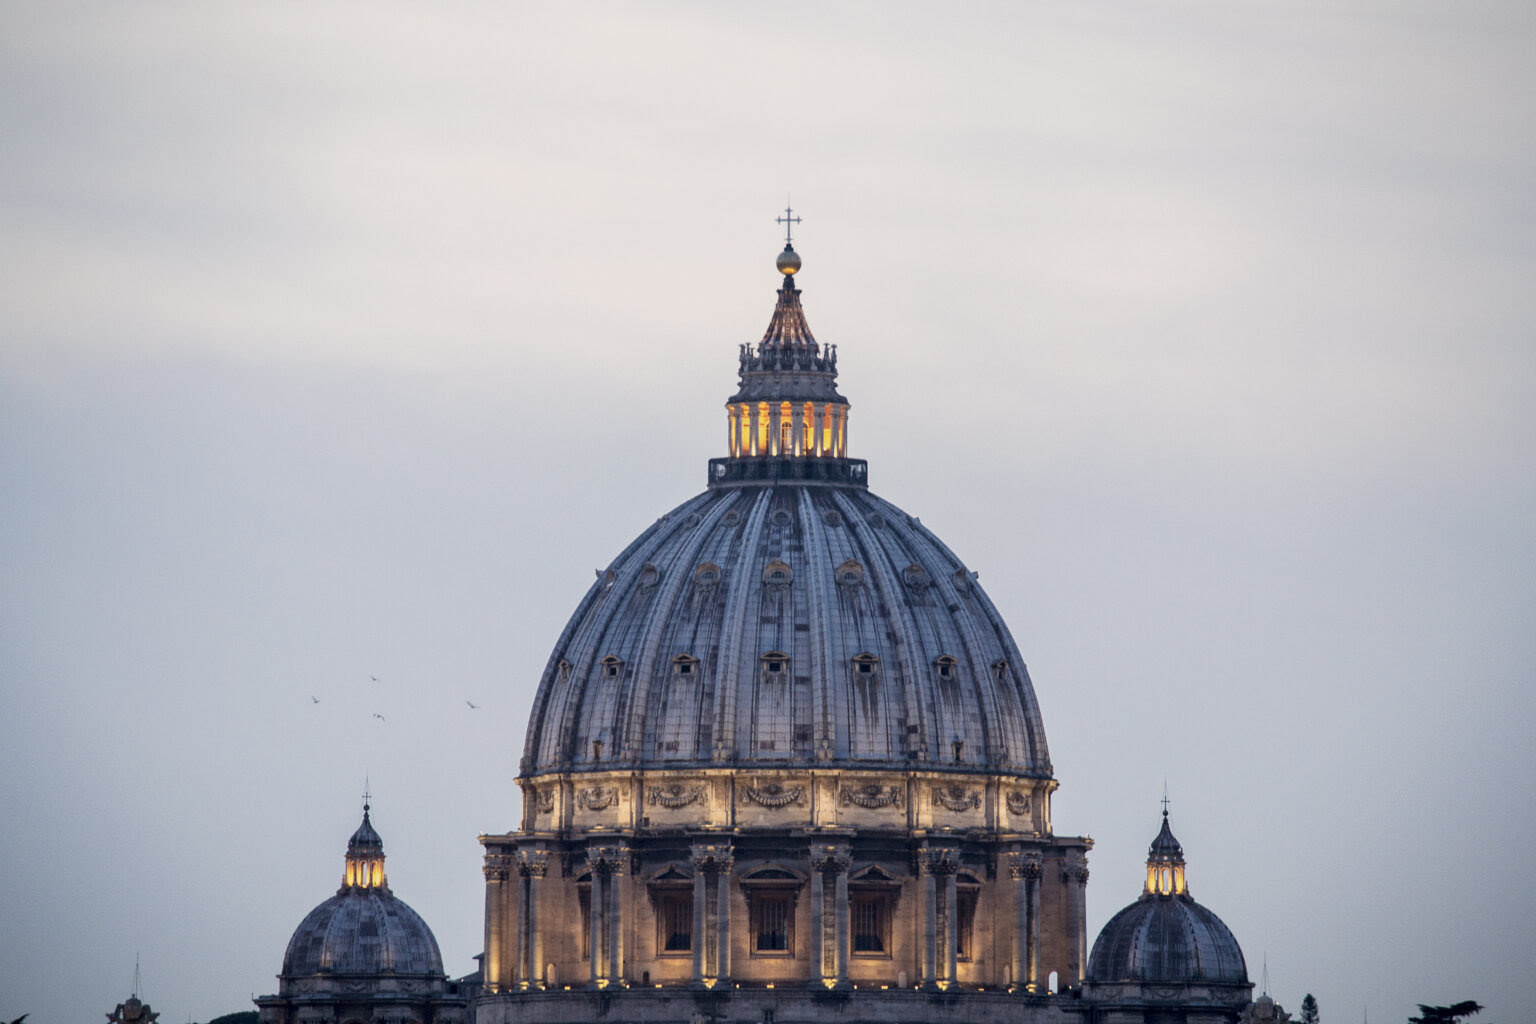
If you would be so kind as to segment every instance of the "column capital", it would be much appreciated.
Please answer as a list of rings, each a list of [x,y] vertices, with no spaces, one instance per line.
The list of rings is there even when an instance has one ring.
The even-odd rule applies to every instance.
[[[701,843],[690,846],[690,864],[697,870],[713,869],[719,871],[730,871],[734,864],[734,848],[729,844]]]
[[[483,873],[487,882],[507,882],[511,876],[513,865],[513,858],[510,854],[500,853],[486,853],[484,860]]]
[[[1069,850],[1063,859],[1061,871],[1061,877],[1064,882],[1075,881],[1080,884],[1086,884],[1089,876],[1086,853],[1081,851]]]
[[[1038,879],[1042,876],[1042,859],[1040,853],[1033,851],[1010,853],[1008,866],[1010,877],[1015,880]]]
[[[949,875],[955,873],[959,867],[959,850],[949,847],[924,847],[919,851],[918,862],[918,874]]]
[[[615,844],[598,844],[594,843],[587,848],[586,855],[587,866],[595,873],[616,876],[623,875],[627,869],[632,854],[628,846]]]
[[[525,850],[519,852],[517,858],[517,869],[519,874],[524,876],[541,878],[546,876],[548,865],[548,852],[544,850]]]
[[[830,870],[845,873],[850,869],[852,861],[850,845],[845,843],[835,843],[831,844],[814,844],[810,847],[809,856],[812,869],[818,872]]]

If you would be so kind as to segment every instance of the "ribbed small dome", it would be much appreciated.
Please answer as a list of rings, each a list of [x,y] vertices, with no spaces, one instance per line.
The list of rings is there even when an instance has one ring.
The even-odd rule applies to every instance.
[[[1089,979],[1098,982],[1137,981],[1163,983],[1205,982],[1247,984],[1245,959],[1235,938],[1218,916],[1186,895],[1162,896],[1148,894],[1119,912],[1106,924],[1094,944],[1087,972]]]
[[[383,879],[384,845],[370,819],[369,809],[365,804],[363,820],[348,842],[345,879],[337,894],[311,910],[291,937],[283,960],[282,976],[285,980],[320,974],[373,975],[388,974],[443,977],[444,973],[439,947],[431,930],[416,912],[392,893]]]
[[[325,973],[370,975],[387,974],[442,976],[444,972],[439,946],[430,929],[417,913],[386,889],[353,887],[345,889],[312,910],[293,934],[284,957],[282,975],[287,978]]]

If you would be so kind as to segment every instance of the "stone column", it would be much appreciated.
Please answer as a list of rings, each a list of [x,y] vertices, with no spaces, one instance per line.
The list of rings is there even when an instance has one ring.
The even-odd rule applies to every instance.
[[[706,861],[699,849],[695,847],[691,859],[694,872],[693,901],[693,927],[691,940],[693,957],[693,983],[702,985],[706,972],[705,948],[706,944],[706,906],[707,894],[705,865]]]
[[[814,848],[811,861],[810,892],[811,924],[809,934],[812,945],[815,975],[812,983],[815,984],[828,975],[829,967],[824,915],[825,909],[825,891],[823,862]]]
[[[529,976],[527,960],[528,948],[527,940],[529,911],[527,893],[527,876],[520,871],[515,875],[517,895],[515,945],[516,950],[513,982],[514,986],[527,987]]]
[[[485,980],[487,989],[493,992],[508,988],[510,968],[505,947],[506,939],[504,921],[507,884],[511,875],[511,857],[503,853],[487,851],[483,871],[486,882],[485,915]]]
[[[937,938],[937,914],[936,881],[934,876],[933,851],[924,850],[919,867],[924,900],[922,966],[922,986],[929,989],[935,986],[938,953]]]
[[[957,879],[955,870],[951,870],[945,876],[945,979],[951,986],[958,982],[957,970],[958,952],[958,920]]]
[[[1073,931],[1073,950],[1075,963],[1070,965],[1075,984],[1082,981],[1085,974],[1087,958],[1086,913],[1086,886],[1089,876],[1085,851],[1069,850],[1064,858],[1062,870],[1062,880],[1069,888],[1068,894]],[[1063,977],[1059,982],[1064,988],[1067,983]]]
[[[604,873],[599,864],[588,860],[591,865],[591,885],[589,897],[589,980],[591,985],[596,986],[601,976],[603,927],[602,926],[605,902],[603,896],[604,888],[603,883]]]
[[[850,911],[848,886],[851,857],[848,846],[838,846],[832,858],[832,866],[835,872],[835,945],[836,981],[839,986],[848,983],[848,967],[850,943],[849,923]]]
[[[715,860],[717,892],[716,909],[718,925],[716,951],[716,976],[723,984],[731,975],[730,885],[734,863],[733,851],[726,847],[717,855]]]
[[[543,976],[542,931],[540,925],[540,901],[541,883],[547,872],[547,851],[533,850],[519,853],[519,871],[526,879],[525,895],[520,908],[519,937],[526,952],[525,956],[526,968],[520,980],[528,987],[543,987],[545,980]]]
[[[607,976],[611,984],[616,984],[624,978],[624,947],[622,927],[624,918],[621,888],[630,853],[625,847],[614,847],[610,856],[609,876],[605,887],[608,900],[608,971]]]

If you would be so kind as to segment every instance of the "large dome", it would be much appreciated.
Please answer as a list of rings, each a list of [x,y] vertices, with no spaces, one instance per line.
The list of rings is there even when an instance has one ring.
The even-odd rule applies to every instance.
[[[603,571],[562,633],[542,680],[528,734],[524,774],[639,765],[674,767],[735,763],[947,769],[1049,775],[1051,770],[1040,714],[1024,663],[1000,615],[962,562],[920,522],[860,486],[781,481],[712,488],[661,517]]]
[[[655,521],[598,576],[559,638],[541,679],[527,735],[521,775],[659,768],[854,768],[1014,774],[1050,779],[1051,767],[1038,705],[1023,661],[1002,619],[963,562],[917,520],[867,491],[867,464],[847,457],[848,401],[837,391],[837,349],[817,343],[806,321],[793,277],[799,258],[778,264],[784,276],[768,329],[758,345],[741,345],[738,391],[727,401],[729,455],[709,463],[709,489]]]

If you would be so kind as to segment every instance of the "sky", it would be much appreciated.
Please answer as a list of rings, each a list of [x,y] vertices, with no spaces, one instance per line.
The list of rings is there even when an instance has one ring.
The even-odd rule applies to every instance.
[[[1527,3],[814,4],[0,3],[0,500],[0,804],[0,1020],[98,1022],[134,985],[169,1024],[210,1020],[272,990],[289,934],[337,885],[366,784],[395,890],[433,926],[451,974],[469,973],[483,942],[479,833],[508,831],[520,818],[515,779],[532,694],[558,632],[600,568],[655,518],[704,488],[706,460],[722,450],[738,345],[759,338],[771,312],[786,195],[798,214],[804,308],[819,340],[838,344],[853,456],[869,460],[872,489],[919,517],[974,569],[1011,626],[1036,684],[1057,777],[1056,832],[1093,836],[1090,930],[1137,896],[1166,781],[1194,896],[1226,920],[1272,995],[1293,1012],[1311,991],[1326,1021],[1404,1021],[1416,1004],[1478,999],[1488,1022],[1516,1021],[1536,997],[1536,742],[1536,14]]]

